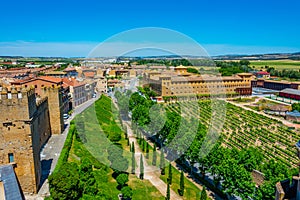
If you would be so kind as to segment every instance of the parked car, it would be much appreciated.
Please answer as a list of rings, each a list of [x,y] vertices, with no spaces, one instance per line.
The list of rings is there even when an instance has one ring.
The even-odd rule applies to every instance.
[[[65,119],[66,121],[69,117],[69,115],[67,114],[63,114],[64,121]]]

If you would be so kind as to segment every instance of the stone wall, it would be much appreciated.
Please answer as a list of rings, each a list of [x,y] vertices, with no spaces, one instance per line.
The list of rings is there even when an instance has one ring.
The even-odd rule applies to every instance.
[[[51,134],[50,128],[48,103],[47,99],[43,99],[37,103],[36,102],[35,93],[33,88],[24,89],[26,88],[2,88],[0,104],[0,112],[2,113],[0,116],[0,164],[13,164],[14,168],[22,189],[25,192],[36,193],[38,189],[41,175],[40,150],[43,144],[47,141]]]
[[[48,99],[49,111],[50,119],[51,133],[54,134],[61,134],[64,129],[64,124],[63,115],[64,107],[62,101],[62,97],[61,88],[59,87],[43,87],[42,89],[41,96],[43,97],[47,97]]]

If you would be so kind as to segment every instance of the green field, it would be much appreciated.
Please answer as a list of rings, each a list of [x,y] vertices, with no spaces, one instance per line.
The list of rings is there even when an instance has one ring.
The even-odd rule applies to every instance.
[[[283,125],[280,121],[269,118],[241,108],[229,103],[226,103],[226,115],[222,131],[223,144],[229,148],[234,147],[240,149],[244,149],[248,147],[253,146],[259,149],[267,160],[273,159],[284,164],[289,168],[296,167],[298,163],[296,148],[294,146],[299,139],[299,133],[289,130],[287,126]],[[202,114],[198,117],[201,123],[208,127],[210,126],[212,113],[211,105],[211,101],[199,101],[199,108]],[[180,112],[180,105],[186,103],[176,103],[168,106],[167,110],[171,112]],[[198,108],[191,106],[189,111],[198,115],[196,111]],[[218,115],[214,116],[214,121],[224,121]]]
[[[293,70],[299,70],[300,68],[300,61],[290,60],[264,60],[262,61],[259,60],[255,61],[250,61],[250,65],[251,67],[254,66],[256,70],[257,69],[261,69],[262,67],[264,68],[266,66],[273,67],[278,70],[284,70],[282,69]]]

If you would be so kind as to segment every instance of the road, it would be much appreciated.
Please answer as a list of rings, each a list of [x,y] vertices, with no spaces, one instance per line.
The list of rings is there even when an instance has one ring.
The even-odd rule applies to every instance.
[[[42,185],[40,189],[37,194],[33,195],[27,194],[25,194],[25,199],[28,200],[41,200],[45,197],[50,195],[49,188],[48,180],[48,176],[52,173],[55,168],[63,146],[68,133],[69,129],[70,122],[74,117],[82,112],[95,102],[100,96],[101,95],[97,94],[97,97],[90,100],[82,104],[75,108],[73,113],[68,120],[65,121],[66,128],[65,129],[62,134],[58,135],[53,135],[51,136],[46,144],[41,151],[42,173],[42,181],[41,183]]]

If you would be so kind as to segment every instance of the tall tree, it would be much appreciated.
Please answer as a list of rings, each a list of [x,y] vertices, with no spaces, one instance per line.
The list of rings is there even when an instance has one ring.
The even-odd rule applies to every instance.
[[[136,165],[135,161],[136,163],[135,158],[135,151],[134,142],[132,142],[131,149],[132,156],[131,163],[132,164],[131,167],[131,173],[134,174],[135,174],[135,163]]]
[[[132,142],[131,147],[131,152],[135,153],[133,152],[135,152],[135,147],[134,142]]]
[[[146,140],[145,142],[146,148],[146,159],[149,159],[149,144]]]
[[[207,200],[207,197],[206,188],[204,185],[203,188],[201,192],[200,199],[201,200]]]
[[[180,186],[179,195],[182,196],[184,195],[184,175],[183,171],[181,171],[180,180]]]
[[[49,176],[49,181],[51,196],[54,199],[66,199],[64,200],[71,199],[79,199],[81,195],[81,190],[79,186],[79,181],[80,179],[77,165],[74,163],[65,163],[58,172],[54,173]]]
[[[144,165],[143,160],[143,156],[141,153],[140,162],[140,179],[143,180],[144,178]]]
[[[154,166],[156,166],[157,155],[156,148],[156,144],[154,143],[153,151],[152,164]]]
[[[141,140],[142,151],[145,152],[145,143],[146,143],[143,137]]]
[[[170,162],[169,166],[169,170],[168,173],[169,171],[168,178],[168,182],[171,186],[172,182],[172,166]]]
[[[164,152],[163,148],[161,148],[160,163],[161,175],[165,175],[165,163]]]
[[[164,199],[169,200],[170,200],[170,186],[171,185],[167,184],[167,187],[166,198]]]

